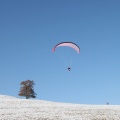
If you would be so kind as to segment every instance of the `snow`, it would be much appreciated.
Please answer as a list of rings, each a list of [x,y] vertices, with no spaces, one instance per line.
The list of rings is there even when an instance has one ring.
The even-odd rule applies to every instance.
[[[41,100],[31,100],[21,99],[9,96],[4,95],[0,95],[0,120],[120,120],[120,106],[116,105],[87,105],[77,104],[63,103],[53,102]]]

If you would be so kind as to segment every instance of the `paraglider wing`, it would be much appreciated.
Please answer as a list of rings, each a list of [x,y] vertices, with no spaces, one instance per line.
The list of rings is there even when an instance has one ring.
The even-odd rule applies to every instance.
[[[80,50],[79,46],[72,42],[62,42],[58,44],[52,49],[53,53],[55,51],[57,47],[63,46],[67,46],[72,48],[79,53],[80,51]]]

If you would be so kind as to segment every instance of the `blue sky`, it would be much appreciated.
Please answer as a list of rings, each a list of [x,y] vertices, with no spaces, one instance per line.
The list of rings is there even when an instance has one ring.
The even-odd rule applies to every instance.
[[[35,0],[37,1],[28,0],[24,1],[24,0],[19,1],[11,0],[0,1],[0,84],[0,94],[13,95],[11,96],[20,97],[17,95],[20,89],[20,82],[29,79],[34,81],[36,85],[34,87],[37,94],[37,99],[52,101],[75,103],[84,104],[106,104],[107,101],[111,104],[120,104],[120,36],[120,0],[90,0],[44,0]],[[54,53],[51,52],[53,46],[60,42],[65,42],[63,41],[68,41],[73,42],[80,46],[81,49],[80,54],[73,53],[69,47],[67,51],[72,59],[72,70],[69,72],[63,62],[59,57],[59,50]],[[61,57],[65,59],[61,53]]]

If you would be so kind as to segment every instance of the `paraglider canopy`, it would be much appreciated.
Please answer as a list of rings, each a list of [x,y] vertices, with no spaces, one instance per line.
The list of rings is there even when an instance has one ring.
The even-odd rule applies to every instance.
[[[55,51],[57,47],[63,46],[67,46],[73,48],[78,54],[80,51],[80,50],[79,46],[72,42],[62,42],[54,46],[54,48],[52,50],[53,53]]]
[[[56,45],[52,48],[52,52],[56,52],[54,51],[59,47],[69,47],[76,51],[78,53],[80,53],[80,47],[74,43],[72,42],[62,42]],[[67,71],[71,71],[71,60],[67,60],[69,61],[67,69],[69,70]],[[63,53],[64,53],[64,52],[63,51]],[[62,55],[63,55],[63,54],[62,53]],[[67,55],[68,55],[68,54],[67,53]]]

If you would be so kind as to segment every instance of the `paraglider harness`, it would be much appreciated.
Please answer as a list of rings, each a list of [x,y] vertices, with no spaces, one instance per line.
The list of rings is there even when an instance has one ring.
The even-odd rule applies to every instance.
[[[71,69],[71,67],[68,67],[69,72]]]

